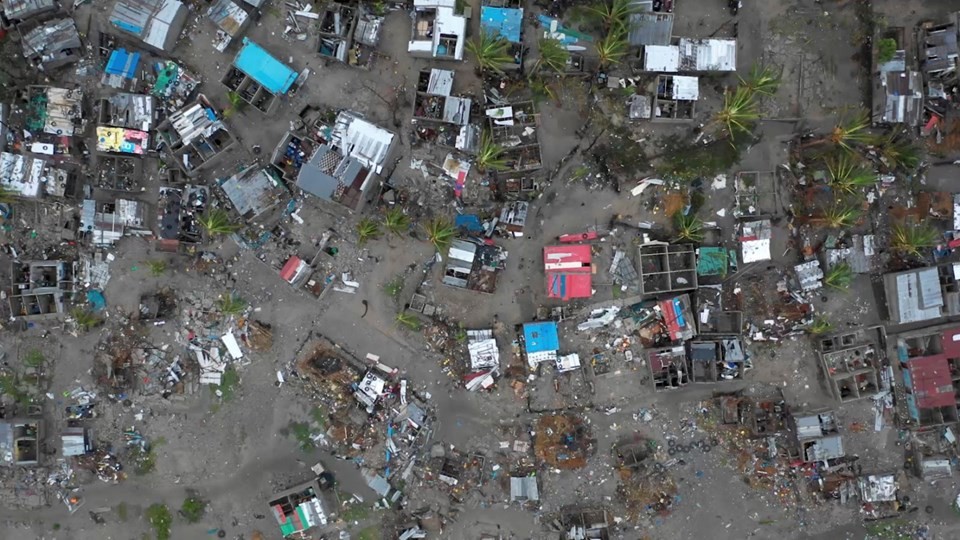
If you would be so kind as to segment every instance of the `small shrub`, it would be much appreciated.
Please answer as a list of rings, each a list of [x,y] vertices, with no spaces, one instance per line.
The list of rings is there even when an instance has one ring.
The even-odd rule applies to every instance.
[[[170,529],[172,522],[172,517],[168,508],[166,505],[157,503],[150,506],[146,511],[146,515],[148,520],[155,532],[157,540],[170,540]]]
[[[877,59],[879,63],[885,63],[891,61],[896,54],[897,46],[896,40],[892,38],[885,38],[879,40],[877,43],[878,50]]]
[[[196,523],[200,521],[205,513],[206,509],[207,503],[201,499],[191,496],[184,500],[180,511],[186,521],[190,523]]]

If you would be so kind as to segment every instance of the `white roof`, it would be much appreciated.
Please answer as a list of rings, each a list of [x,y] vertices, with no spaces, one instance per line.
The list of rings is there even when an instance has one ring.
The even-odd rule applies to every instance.
[[[360,162],[369,169],[373,170],[379,175],[382,171],[383,163],[391,146],[394,137],[393,133],[389,131],[358,117],[354,117],[346,126],[343,132],[334,135],[340,137],[339,145],[343,154],[352,157]],[[337,128],[341,126],[339,119]]]
[[[682,100],[693,101],[699,99],[699,78],[691,76],[673,76],[673,93],[672,98],[676,100]]]
[[[679,71],[680,59],[680,54],[678,46],[656,46],[653,45],[644,47],[644,70],[654,72],[666,72],[671,73]]]
[[[556,350],[551,351],[546,351],[530,353],[527,353],[527,360],[531,368],[535,368],[540,362],[556,362],[558,354]]]
[[[699,71],[736,71],[736,39],[700,39],[680,38],[679,43],[679,52],[684,58],[685,69]]]
[[[165,0],[160,8],[150,20],[142,38],[144,42],[164,51],[168,34],[172,31],[171,27],[178,12],[185,7],[179,0]]]
[[[462,60],[467,30],[467,19],[463,16],[455,13],[455,0],[414,0],[414,9],[434,9],[436,13],[434,24],[432,40],[415,40],[411,39],[408,43],[408,51],[429,53],[436,58],[441,34],[454,35],[458,38],[452,57],[456,60]]]
[[[468,349],[470,357],[471,367],[471,371],[475,372],[487,369],[499,367],[499,351],[495,338],[491,338],[473,341],[468,342]]]
[[[566,372],[575,370],[581,366],[579,355],[575,353],[556,358],[556,367],[558,372]]]
[[[757,240],[742,241],[742,257],[744,263],[748,263],[767,260],[771,260],[771,248],[770,239],[761,239]]]
[[[8,190],[15,192],[24,197],[37,197],[40,192],[41,179],[45,163],[43,160],[26,157],[22,155],[3,152],[0,156],[0,185]]]

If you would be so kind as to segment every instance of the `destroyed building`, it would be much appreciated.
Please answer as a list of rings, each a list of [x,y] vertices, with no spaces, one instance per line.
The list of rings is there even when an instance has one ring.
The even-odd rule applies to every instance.
[[[657,46],[669,46],[672,40],[674,21],[674,14],[665,12],[639,11],[630,14],[628,40],[630,45],[634,47]]]
[[[811,414],[792,414],[790,418],[793,424],[797,444],[800,456],[806,463],[819,463],[826,467],[833,464],[845,455],[841,436],[839,432],[839,424],[834,411],[825,411]]]
[[[690,72],[730,72],[736,70],[736,54],[737,44],[735,39],[716,38],[702,39],[680,38],[676,45],[652,45],[644,47],[644,71],[667,73]]]
[[[64,197],[72,195],[77,188],[75,175],[66,170],[52,165],[44,159],[5,152],[0,152],[0,186],[6,191],[21,197],[31,199],[39,199],[47,197]]]
[[[692,290],[698,288],[697,271],[697,260],[695,246],[688,244],[659,244],[642,244],[638,249],[640,291],[642,295],[652,295]]]
[[[439,59],[454,60],[458,61],[463,60],[465,46],[467,38],[467,17],[457,11],[457,2],[453,0],[414,0],[411,16],[412,22],[411,38],[408,43],[408,52],[413,55]]]
[[[173,252],[178,252],[182,244],[196,244],[201,242],[203,238],[203,231],[198,218],[206,209],[209,202],[209,190],[204,186],[187,185],[182,188],[162,187],[159,191],[159,195],[157,215],[157,224],[158,250]]]
[[[301,166],[297,178],[297,186],[304,191],[321,199],[338,203],[352,210],[357,210],[364,205],[375,188],[379,188],[380,179],[397,143],[395,134],[366,120],[357,113],[342,110],[337,117],[335,123],[327,132],[327,136],[308,161]]]
[[[184,173],[189,177],[193,177],[201,171],[215,164],[219,158],[236,144],[235,139],[205,96],[201,94],[192,104],[172,114],[157,126],[157,132],[164,150]]]
[[[682,344],[671,347],[652,349],[647,352],[647,360],[655,390],[666,390],[679,388],[686,385],[690,382],[690,371],[688,367],[689,362],[686,349]]]
[[[73,137],[77,132],[82,132],[84,127],[83,112],[83,93],[81,89],[71,89],[43,86],[30,86],[28,90],[28,100],[25,128],[34,135],[34,140],[39,143],[51,145],[51,149],[38,152],[49,155],[70,153],[70,142],[67,138]]]
[[[80,225],[80,233],[85,240],[89,241],[90,245],[101,247],[113,245],[125,236],[138,236],[145,237],[153,234],[146,222],[144,204],[138,201],[123,199],[116,199],[112,202],[99,204],[95,200],[87,199],[82,202]]]
[[[413,115],[416,126],[416,133],[421,139],[431,141],[442,147],[455,148],[465,151],[472,151],[477,145],[480,134],[480,127],[470,123],[473,100],[468,97],[453,96],[454,72],[449,70],[430,69],[420,71],[413,107]]]
[[[960,47],[958,47],[958,31],[960,31],[960,12],[949,15],[948,22],[936,25],[925,25],[920,27],[918,43],[920,62],[920,67],[928,78],[939,79],[954,79],[957,75],[958,60],[960,62]]]
[[[486,109],[485,113],[492,140],[503,149],[500,157],[505,161],[505,169],[501,174],[507,175],[535,171],[542,167],[542,160],[539,134],[540,130],[539,115],[533,102],[525,101]]]
[[[897,362],[900,378],[897,382],[903,388],[903,394],[898,396],[905,406],[909,423],[916,427],[925,428],[954,424],[958,422],[958,391],[960,387],[960,329],[955,326],[942,326],[913,331],[897,335],[896,342]]]
[[[501,0],[483,1],[480,10],[480,29],[489,36],[502,38],[509,44],[506,52],[514,61],[502,65],[502,69],[522,69],[524,52],[523,41],[523,19],[524,13],[522,1],[510,2],[505,2]]]
[[[142,44],[158,52],[170,53],[177,44],[189,13],[187,6],[178,0],[117,0],[109,17],[110,24],[119,31],[121,36],[128,36],[136,39]]]
[[[278,60],[261,46],[247,38],[243,38],[243,45],[235,57],[231,67],[221,80],[228,89],[242,100],[263,113],[269,112],[279,96],[285,95],[290,91],[299,75],[289,67]]]
[[[24,56],[32,66],[43,72],[47,72],[75,62],[80,58],[82,51],[82,44],[74,20],[69,18],[45,22],[28,30],[21,25],[18,29],[20,33]]]
[[[876,326],[819,338],[817,346],[821,367],[832,395],[840,402],[852,401],[878,395],[883,389],[883,378],[881,374],[886,360],[886,334],[883,327]]]
[[[132,129],[147,133],[152,129],[156,116],[153,96],[142,94],[136,94],[122,92],[99,99],[98,122],[101,126]]]
[[[68,303],[77,287],[75,279],[75,264],[63,261],[21,261],[12,263],[12,285],[9,303],[13,317],[27,319],[59,316],[66,313]]]
[[[692,76],[668,75],[658,75],[657,78],[652,109],[652,119],[668,121],[672,120],[689,121],[694,119],[697,111],[696,104],[699,97],[699,78]]]
[[[330,503],[323,500],[321,484],[318,478],[295,486],[273,496],[268,504],[284,538],[303,533],[315,527],[322,527],[329,522]]]
[[[747,366],[748,358],[743,341],[738,338],[722,338],[717,340],[705,341],[692,341],[688,343],[690,365],[689,369],[692,382],[705,383],[724,381],[742,380]]]
[[[39,420],[15,419],[0,419],[0,466],[34,466],[38,464],[40,459],[41,424]]]
[[[219,181],[219,186],[236,212],[242,220],[261,229],[270,230],[287,214],[293,201],[291,194],[275,173],[272,168],[262,168],[254,165],[245,168],[228,178]]]
[[[218,29],[214,43],[214,48],[220,52],[224,52],[233,39],[241,36],[246,30],[252,20],[246,10],[232,0],[216,0],[207,10],[206,15]]]
[[[348,62],[348,55],[351,51],[358,15],[355,8],[338,3],[329,3],[322,7],[319,16],[319,40],[318,51],[321,57],[330,58],[343,63]]]
[[[444,284],[453,287],[488,293],[492,293],[496,290],[497,278],[505,263],[506,254],[501,248],[484,242],[467,239],[456,239],[451,243],[442,280]]]
[[[0,6],[0,27],[8,29],[37,16],[50,13],[57,11],[60,7],[57,0],[4,0]]]

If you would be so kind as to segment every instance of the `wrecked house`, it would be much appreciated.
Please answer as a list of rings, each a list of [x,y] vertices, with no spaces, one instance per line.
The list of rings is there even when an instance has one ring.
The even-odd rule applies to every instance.
[[[647,359],[655,390],[666,390],[680,388],[690,382],[690,372],[688,368],[689,363],[686,348],[682,345],[657,349],[652,349],[647,352]]]
[[[88,428],[82,427],[67,427],[61,433],[61,449],[63,457],[72,457],[84,455],[93,451],[93,446]]]
[[[556,322],[549,321],[543,322],[525,323],[522,328],[523,348],[528,365],[532,368],[543,362],[555,363],[558,357],[559,345],[558,327]]]
[[[82,44],[74,21],[71,17],[63,19],[48,21],[27,31],[22,26],[17,28],[21,35],[21,41],[24,56],[32,66],[43,72],[47,72],[75,62],[79,59],[82,53]]]
[[[906,50],[897,50],[893,59],[879,66],[878,81],[879,87],[875,89],[873,119],[875,123],[892,124],[905,124],[911,126],[919,126],[922,117],[924,105],[924,87],[922,73],[906,69]]]
[[[218,185],[233,208],[242,220],[249,224],[268,230],[272,229],[290,209],[293,201],[292,196],[286,187],[276,175],[272,168],[263,168],[256,166],[248,166],[230,177],[219,181]]]
[[[497,277],[505,262],[506,254],[501,248],[483,242],[461,239],[455,239],[449,249],[442,283],[451,287],[460,288],[481,292],[492,293],[496,290]]]
[[[236,144],[236,140],[226,127],[221,118],[205,96],[201,94],[193,103],[173,113],[157,126],[157,133],[164,150],[182,171],[189,177],[194,177],[201,171],[215,164],[222,155]]]
[[[822,370],[834,398],[841,402],[847,402],[874,396],[880,393],[885,385],[881,373],[886,360],[886,334],[882,327],[877,326],[823,337],[818,340],[818,353]]]
[[[302,534],[315,527],[321,527],[328,524],[330,503],[324,501],[322,497],[322,489],[319,479],[315,479],[290,488],[278,494],[274,495],[268,504],[284,538],[290,537],[296,534]]]
[[[592,262],[592,250],[590,245],[580,244],[569,244],[558,246],[548,246],[544,248],[544,267],[548,297],[560,299],[566,301],[571,299],[588,298],[593,295],[592,282],[593,269]]]
[[[458,12],[456,0],[414,0],[413,4],[411,37],[408,43],[408,52],[415,56],[459,61],[463,59],[467,33],[467,17],[462,13]]]
[[[327,130],[321,130],[326,136],[309,160],[302,165],[297,176],[297,186],[305,192],[324,200],[338,203],[352,210],[359,210],[375,188],[379,188],[380,179],[396,145],[395,134],[364,119],[360,114],[348,111],[343,111],[338,114],[334,125]]]
[[[116,127],[102,126],[96,127],[96,148],[98,152],[114,153],[141,156],[149,150],[150,146],[149,134],[147,132],[134,129],[128,129]]]
[[[6,191],[20,197],[31,199],[38,199],[46,197],[66,197],[75,191],[75,175],[63,169],[53,166],[45,160],[40,158],[4,152],[0,152],[0,186]]]
[[[83,107],[83,93],[81,89],[70,89],[41,86],[30,86],[28,90],[28,101],[25,128],[34,135],[34,139],[40,143],[52,145],[50,149],[37,152],[48,155],[70,153],[69,138],[84,130]]]
[[[179,251],[181,244],[196,244],[201,242],[203,238],[203,231],[199,221],[199,216],[206,210],[209,199],[209,190],[204,186],[187,185],[182,188],[160,187],[157,212],[158,240],[158,250],[175,252]]]
[[[78,285],[75,279],[76,264],[63,261],[18,261],[12,263],[11,273],[13,277],[9,302],[12,317],[28,319],[65,315],[67,305]]]
[[[510,503],[519,502],[522,504],[531,504],[535,505],[539,504],[540,499],[538,483],[538,477],[534,475],[529,476],[517,477],[510,477]]]
[[[945,328],[941,327],[924,329],[898,335],[896,342],[896,351],[903,392],[902,400],[910,423],[917,427],[941,426],[958,422],[958,391],[960,387],[960,328],[954,326]]]
[[[778,175],[779,171],[738,171],[734,178],[735,195],[736,199],[733,214],[737,218],[754,221],[773,218],[782,214],[783,205],[780,193],[780,184],[786,182]]]
[[[0,419],[0,466],[36,466],[39,462],[40,450],[39,445],[42,438],[40,431],[41,425],[39,420]]]
[[[488,121],[492,140],[503,148],[501,158],[506,161],[504,173],[528,172],[538,170],[542,167],[542,161],[539,134],[539,115],[536,110],[534,103],[529,101],[515,103],[508,105],[485,109],[485,115]]]
[[[726,338],[709,341],[692,341],[687,344],[690,363],[689,373],[692,381],[696,383],[708,383],[726,381],[741,380],[748,365],[748,357],[743,341],[738,338]]]
[[[152,129],[156,115],[153,96],[143,94],[136,94],[121,92],[99,100],[98,123],[102,126],[133,129],[143,132],[148,132]]]
[[[645,295],[654,295],[664,293],[672,293],[696,289],[698,285],[696,247],[691,244],[661,244],[643,244],[638,248],[640,294]]]
[[[242,35],[246,30],[251,20],[246,10],[232,0],[217,0],[207,9],[206,16],[215,24],[218,29],[214,43],[214,48],[219,52],[224,52],[231,42]]]
[[[519,238],[523,237],[523,232],[526,222],[529,209],[529,203],[525,201],[514,201],[505,204],[500,213],[499,219],[496,226],[514,238]]]
[[[85,199],[82,205],[79,233],[93,246],[102,247],[114,245],[121,238],[125,236],[148,236],[152,235],[150,228],[146,225],[144,205],[137,200],[117,199],[110,203],[98,204],[95,200]]]
[[[741,244],[741,261],[745,264],[762,261],[771,260],[771,242],[772,228],[770,220],[760,220],[758,221],[750,221],[740,222],[740,229],[739,240]]]
[[[345,64],[348,60],[348,54],[351,50],[357,17],[356,9],[337,3],[330,3],[322,7],[319,19],[319,47],[318,51],[321,57],[334,59]]]
[[[696,114],[696,103],[699,98],[699,78],[691,76],[667,75],[658,75],[657,78],[652,109],[652,118],[656,120],[672,120],[689,121],[693,120]]]
[[[435,143],[439,146],[467,151],[471,151],[477,146],[480,136],[480,127],[470,123],[470,113],[473,102],[471,98],[452,95],[454,78],[454,72],[449,70],[431,69],[420,72],[413,108],[413,115],[418,137]]]
[[[700,39],[680,38],[677,45],[652,45],[644,47],[644,71],[666,73],[689,72],[731,72],[736,70],[736,40],[716,38]]]
[[[705,337],[739,335],[743,333],[743,311],[729,311],[724,309],[723,295],[722,288],[718,286],[701,285],[696,292],[697,318],[698,335]]]
[[[950,22],[938,25],[924,25],[920,27],[918,44],[920,61],[920,67],[928,78],[945,79],[951,79],[956,77],[960,50],[958,46],[958,18],[960,14],[955,13],[950,16]]]
[[[4,0],[0,6],[0,27],[7,29],[11,28],[27,20],[37,16],[54,12],[58,10],[60,6],[56,0]]]
[[[243,38],[243,45],[235,57],[231,67],[220,81],[242,100],[262,112],[269,112],[279,96],[285,95],[290,91],[299,74],[278,60],[263,48],[247,38]]]
[[[829,411],[813,414],[799,414],[790,415],[794,426],[796,441],[801,458],[807,463],[819,463],[825,466],[830,466],[845,455],[842,442],[842,438],[839,433],[839,425],[835,412]]]
[[[135,38],[144,45],[158,52],[169,53],[174,49],[184,28],[189,12],[187,6],[178,0],[116,0],[108,20],[121,34]]]
[[[826,257],[827,268],[831,269],[838,264],[846,263],[855,274],[870,274],[878,271],[881,265],[875,235],[844,235],[840,237],[831,235],[824,246]]]
[[[347,61],[349,65],[366,68],[372,64],[378,48],[384,23],[384,18],[370,13],[365,10],[361,10],[353,34],[353,46],[348,56]]]

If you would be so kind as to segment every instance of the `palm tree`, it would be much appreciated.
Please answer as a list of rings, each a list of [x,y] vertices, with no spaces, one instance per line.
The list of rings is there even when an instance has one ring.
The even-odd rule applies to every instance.
[[[163,260],[152,260],[145,262],[149,270],[151,275],[155,277],[161,276],[166,270],[168,266],[167,262]]]
[[[543,37],[538,40],[538,47],[539,57],[534,65],[532,72],[544,69],[559,73],[565,73],[570,56],[569,52],[560,41],[552,38]]]
[[[601,69],[618,63],[628,53],[629,44],[626,38],[626,34],[624,30],[618,29],[609,32],[604,38],[598,41],[595,45]]]
[[[606,33],[609,34],[614,31],[618,31],[627,32],[630,22],[630,16],[640,10],[632,0],[601,0],[596,3],[585,8],[587,14],[600,20]]]
[[[81,331],[86,331],[98,325],[102,320],[94,314],[91,310],[80,307],[76,307],[71,312],[71,317],[73,318],[74,322]]]
[[[678,212],[675,217],[676,241],[686,241],[698,243],[702,241],[704,237],[703,229],[704,225],[702,221],[694,215],[685,215]]]
[[[207,234],[213,237],[235,232],[239,229],[239,225],[232,223],[229,214],[223,209],[214,208],[206,211],[198,217],[198,221]]]
[[[232,91],[227,91],[227,97],[230,105],[223,111],[223,117],[228,118],[234,114],[241,111],[246,107],[247,103],[239,93]]]
[[[932,227],[926,222],[911,226],[906,224],[898,224],[894,226],[891,242],[893,248],[898,251],[906,255],[910,255],[921,258],[923,249],[935,247],[942,236]]]
[[[830,177],[828,181],[829,186],[841,193],[848,194],[856,193],[859,188],[870,186],[875,184],[877,180],[875,172],[862,166],[848,154],[842,152],[838,157],[826,160],[826,164]]]
[[[481,134],[480,142],[475,160],[475,164],[479,172],[484,172],[488,170],[497,171],[501,171],[507,169],[507,161],[502,157],[504,150],[502,146],[496,143],[493,139],[492,133],[488,130],[484,130]]]
[[[411,220],[404,212],[402,208],[398,207],[394,207],[387,211],[385,215],[384,225],[387,231],[397,236],[401,236],[403,233],[408,231],[410,226]]]
[[[416,316],[409,314],[404,311],[397,314],[397,315],[395,320],[397,324],[407,328],[414,331],[419,331],[421,328],[421,322]]]
[[[514,58],[510,51],[510,43],[501,36],[490,34],[481,29],[480,34],[474,39],[467,42],[466,47],[469,52],[473,55],[481,72],[486,71],[491,71],[497,73],[503,73],[502,66],[513,63]]]
[[[741,86],[747,89],[752,93],[770,96],[774,95],[778,89],[782,79],[782,70],[777,70],[771,66],[763,66],[759,64],[754,64],[746,78],[739,78]]]
[[[359,238],[359,244],[365,244],[367,241],[379,238],[381,233],[379,224],[375,221],[369,218],[363,218],[357,223],[356,227]]]
[[[824,210],[821,217],[815,219],[829,228],[848,228],[854,226],[859,220],[862,212],[858,208],[851,206],[847,206],[837,203],[832,206]]]
[[[841,262],[833,267],[825,274],[823,282],[826,285],[833,288],[844,290],[848,289],[854,278],[854,273],[849,264],[845,262]]]
[[[18,193],[14,191],[4,187],[0,186],[0,204],[9,204],[13,203],[18,194]]]
[[[877,139],[875,135],[867,131],[871,125],[870,117],[868,112],[864,110],[854,116],[849,118],[835,126],[831,132],[827,136],[825,140],[848,152],[852,152],[854,145],[858,144],[869,145],[875,143]]]
[[[727,136],[734,140],[738,135],[748,134],[752,129],[753,123],[760,119],[760,115],[753,93],[745,87],[739,87],[732,91],[726,90],[724,97],[724,106],[714,114],[712,122],[720,127]]]
[[[904,136],[902,132],[897,131],[893,131],[878,143],[878,149],[881,160],[890,171],[900,170],[911,172],[917,169],[921,161],[921,154],[920,149]]]
[[[828,332],[833,328],[832,324],[824,317],[820,316],[820,317],[815,318],[808,329],[809,332],[813,335],[819,335],[824,334]]]
[[[243,313],[248,304],[245,300],[231,292],[219,297],[217,303],[217,307],[222,314],[229,316],[237,316]]]
[[[429,242],[434,245],[437,251],[444,252],[450,245],[456,233],[456,229],[452,223],[447,219],[442,217],[438,217],[429,221],[424,227]]]
[[[546,98],[559,102],[559,97],[553,86],[547,82],[542,74],[535,75],[531,75],[527,81],[530,90],[534,97],[534,101],[538,102],[543,99]]]

